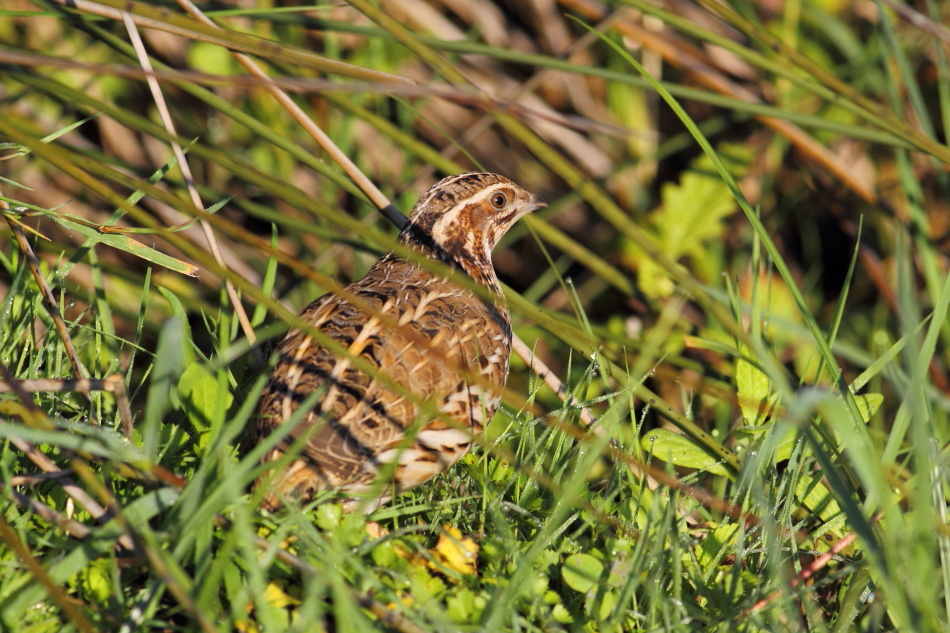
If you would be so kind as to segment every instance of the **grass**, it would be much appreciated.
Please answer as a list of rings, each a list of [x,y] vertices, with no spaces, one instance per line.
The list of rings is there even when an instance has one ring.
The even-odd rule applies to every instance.
[[[119,14],[24,0],[0,10],[0,199],[5,201],[0,246],[0,514],[0,627],[17,631],[283,630],[752,631],[946,630],[950,616],[950,531],[947,518],[950,302],[947,243],[950,88],[943,6],[875,4],[860,10],[836,3],[592,3],[563,0],[547,14],[481,0],[455,12],[430,2],[403,16],[398,3],[204,10],[222,29],[202,24],[175,3],[139,4],[103,0],[100,6],[130,9],[144,40],[139,46]],[[577,399],[566,404],[516,355],[503,405],[472,453],[451,471],[370,514],[343,514],[332,496],[275,514],[262,513],[249,484],[263,472],[254,455],[239,460],[235,447],[255,413],[271,349],[309,300],[361,276],[392,244],[394,229],[377,208],[390,199],[403,213],[437,177],[473,168],[503,172],[550,203],[511,231],[495,253],[518,335]],[[302,110],[297,116],[224,48],[248,53]],[[311,140],[296,117],[312,119],[339,151]],[[161,95],[149,89],[141,59],[149,54]],[[579,402],[597,417],[588,429]]]

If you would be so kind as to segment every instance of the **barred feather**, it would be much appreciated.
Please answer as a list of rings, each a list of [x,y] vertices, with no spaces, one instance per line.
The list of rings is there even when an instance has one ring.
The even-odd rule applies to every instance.
[[[245,452],[292,417],[296,408],[312,394],[322,390],[322,398],[264,460],[279,460],[297,439],[304,441],[301,452],[284,471],[264,475],[257,485],[266,482],[265,506],[274,509],[285,499],[310,500],[316,492],[336,488],[355,496],[370,491],[375,495],[364,505],[371,509],[443,471],[464,456],[497,407],[506,381],[511,343],[510,319],[489,254],[501,237],[521,217],[544,203],[506,178],[490,173],[469,173],[446,178],[429,189],[414,206],[398,241],[424,256],[455,267],[492,292],[490,301],[392,253],[381,258],[363,278],[345,287],[342,292],[321,297],[305,309],[300,318],[346,349],[349,356],[338,356],[301,329],[292,329],[277,349],[277,364],[263,394],[259,418],[244,440]],[[378,371],[366,372],[349,355],[361,359]],[[352,510],[360,501],[352,498],[346,505]]]

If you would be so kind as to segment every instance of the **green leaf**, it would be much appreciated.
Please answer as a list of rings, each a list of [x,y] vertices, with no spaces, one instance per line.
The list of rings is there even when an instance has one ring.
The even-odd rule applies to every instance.
[[[761,425],[767,417],[768,411],[767,403],[771,392],[771,384],[767,374],[747,359],[751,357],[752,350],[743,345],[736,363],[736,382],[738,399],[743,418],[748,425]]]
[[[179,396],[188,417],[197,431],[202,432],[207,431],[210,427],[210,422],[214,415],[214,407],[216,399],[217,382],[208,370],[199,362],[192,362],[185,369],[178,382],[177,388]]]
[[[802,474],[795,485],[795,495],[800,501],[803,506],[812,511],[816,512],[821,519],[827,522],[840,515],[841,510],[832,493],[821,479]]]
[[[604,569],[603,563],[590,554],[578,553],[570,556],[565,560],[561,570],[562,578],[567,585],[576,591],[586,593],[598,584]]]
[[[717,526],[710,532],[706,536],[698,547],[696,553],[697,560],[702,565],[705,572],[720,564],[723,557],[733,550],[739,535],[739,523],[728,523]]]
[[[234,58],[229,50],[219,45],[195,40],[188,48],[187,59],[188,66],[200,72],[215,75],[229,75],[233,73],[235,66]]]
[[[675,258],[684,255],[700,255],[705,241],[722,236],[724,228],[720,220],[737,211],[737,204],[728,187],[715,172],[711,160],[702,155],[683,176],[678,184],[667,184],[661,188],[662,208],[660,215],[664,221],[658,222],[659,236],[668,254]],[[738,165],[744,167],[751,156],[750,150],[732,146],[720,149],[720,153],[734,173]],[[730,162],[726,157],[734,157]]]
[[[868,423],[873,415],[878,411],[884,400],[884,395],[876,393],[871,393],[867,394],[854,396],[855,403],[864,422]]]
[[[728,470],[713,456],[686,436],[664,429],[656,429],[641,438],[641,447],[655,458],[674,465],[704,470],[711,473],[724,475],[728,474]]]
[[[703,247],[706,242],[723,236],[724,228],[723,219],[737,211],[737,203],[729,187],[716,172],[710,159],[701,155],[683,176],[678,184],[667,183],[661,190],[662,204],[649,214],[648,222],[653,228],[652,232],[665,254],[675,261],[684,257],[699,257],[703,255]],[[671,295],[675,287],[666,272],[635,246],[627,243],[625,258],[628,264],[637,269],[638,286],[647,297],[660,298]],[[729,145],[720,148],[720,155],[733,173],[743,174],[752,157],[750,149],[744,147]]]
[[[198,442],[199,449],[206,446],[212,431],[224,420],[219,412],[229,410],[234,398],[225,386],[201,363],[195,361],[187,365],[178,382],[177,391],[184,410],[195,431],[201,436]]]
[[[446,613],[454,620],[461,622],[466,622],[473,623],[478,621],[487,604],[485,596],[480,593],[476,593],[469,589],[463,588],[446,599]]]
[[[79,573],[83,595],[86,599],[99,604],[107,604],[113,594],[115,588],[113,583],[112,568],[113,562],[107,558],[102,558],[92,561]]]
[[[142,422],[139,427],[142,435],[142,447],[147,459],[154,461],[160,450],[159,440],[163,417],[168,410],[178,404],[177,397],[173,400],[173,396],[177,396],[177,391],[172,388],[176,384],[186,361],[192,360],[193,352],[190,348],[187,324],[182,318],[173,317],[163,322],[159,335],[154,362],[150,376],[147,401]],[[175,305],[176,300],[170,303]]]
[[[790,458],[801,438],[798,429],[792,424],[783,424],[779,426],[772,426],[772,432],[780,434],[780,438],[775,445],[773,462],[776,463]]]
[[[341,505],[325,503],[317,507],[315,513],[315,523],[321,529],[327,531],[333,531],[341,522],[343,514]]]
[[[599,620],[604,620],[608,618],[613,611],[617,604],[618,596],[616,591],[605,591],[599,598],[591,602],[588,612]]]
[[[94,243],[101,243],[125,252],[152,263],[184,275],[197,276],[198,268],[193,265],[165,254],[123,234],[105,233],[85,224],[73,221],[61,214],[50,213],[47,216],[66,228],[81,234]]]
[[[382,568],[391,569],[395,568],[400,559],[397,555],[392,540],[385,540],[375,546],[371,551],[371,555],[374,563]]]
[[[554,605],[552,611],[552,615],[556,622],[563,624],[569,624],[574,622],[574,618],[564,605],[560,603]]]

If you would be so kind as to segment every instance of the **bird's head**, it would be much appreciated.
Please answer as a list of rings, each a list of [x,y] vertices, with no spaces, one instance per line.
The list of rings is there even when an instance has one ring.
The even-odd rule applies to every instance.
[[[478,275],[473,274],[473,268],[487,266],[494,277],[491,265],[491,251],[515,222],[526,214],[547,205],[540,198],[526,191],[509,179],[493,173],[471,172],[448,177],[436,183],[417,201],[400,236],[401,242],[448,262],[458,265],[480,282]]]

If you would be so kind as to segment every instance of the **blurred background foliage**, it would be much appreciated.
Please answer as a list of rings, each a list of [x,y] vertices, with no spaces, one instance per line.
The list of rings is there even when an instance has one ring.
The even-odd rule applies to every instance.
[[[17,630],[275,630],[290,629],[505,630],[946,630],[950,608],[948,497],[950,158],[946,129],[950,118],[950,4],[937,2],[847,1],[358,0],[315,4],[240,2],[200,5],[220,29],[200,22],[183,3],[12,1],[0,8],[0,197],[7,202],[0,238],[0,363],[4,380],[122,377],[136,429],[123,428],[121,389],[97,385],[89,395],[26,383],[1,396],[0,622]],[[248,53],[360,171],[403,213],[439,177],[477,168],[505,174],[550,203],[514,228],[494,253],[519,336],[599,419],[596,433],[514,356],[505,413],[496,416],[480,451],[448,475],[373,515],[384,531],[367,534],[364,516],[342,516],[333,504],[262,518],[243,491],[256,469],[232,450],[260,391],[263,358],[299,310],[317,296],[360,277],[391,245],[395,232],[366,190],[230,52]],[[59,334],[29,262],[31,249],[69,332]],[[170,143],[180,142],[207,213],[197,211]],[[130,24],[151,60],[162,97],[150,92]],[[250,315],[242,328],[224,280]],[[207,233],[218,241],[221,263],[211,255]],[[71,367],[67,338],[79,353]]]

